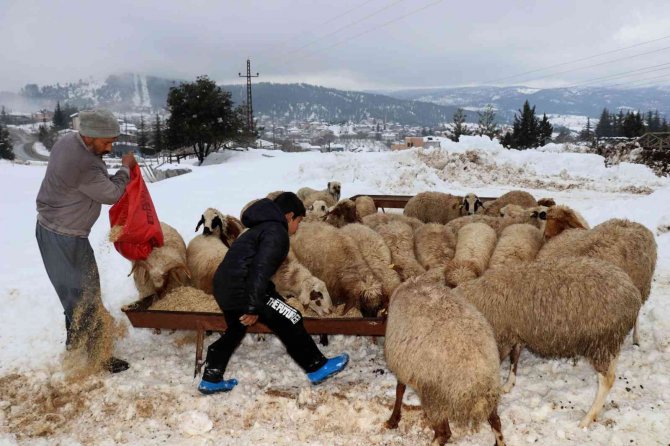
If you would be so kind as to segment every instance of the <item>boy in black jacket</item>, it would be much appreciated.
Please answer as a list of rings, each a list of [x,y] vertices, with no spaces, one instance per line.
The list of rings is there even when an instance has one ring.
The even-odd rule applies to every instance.
[[[304,204],[294,193],[285,192],[272,201],[268,199],[259,200],[247,209],[242,216],[242,222],[248,229],[233,243],[216,272],[213,281],[214,295],[224,314],[227,326],[226,332],[208,348],[205,370],[198,389],[205,394],[229,391],[238,383],[235,379],[224,380],[223,376],[229,360],[245,335],[248,327],[260,320],[283,342],[289,354],[303,369],[312,383],[317,384],[346,368],[349,357],[346,353],[327,360],[322,354],[304,327],[300,312],[287,304],[276,291],[271,279],[288,254],[290,243],[288,237],[296,232],[305,212]]]

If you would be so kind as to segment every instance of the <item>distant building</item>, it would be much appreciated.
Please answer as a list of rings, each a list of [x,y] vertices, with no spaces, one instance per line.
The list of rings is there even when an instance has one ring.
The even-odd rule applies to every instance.
[[[417,147],[441,147],[441,138],[433,136],[417,137],[411,137],[405,137],[405,142],[398,144],[392,144],[391,150],[400,150]]]

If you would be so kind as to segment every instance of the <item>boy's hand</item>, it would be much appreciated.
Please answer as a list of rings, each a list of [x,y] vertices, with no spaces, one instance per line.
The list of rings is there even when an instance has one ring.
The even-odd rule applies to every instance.
[[[242,324],[246,326],[250,326],[254,325],[257,321],[258,319],[258,315],[252,314],[246,314],[242,316],[239,319]]]

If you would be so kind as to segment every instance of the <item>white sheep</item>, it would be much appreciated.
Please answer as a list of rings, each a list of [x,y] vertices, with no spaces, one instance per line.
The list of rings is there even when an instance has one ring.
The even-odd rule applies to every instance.
[[[543,234],[537,227],[527,224],[513,224],[504,229],[501,234],[489,261],[489,268],[505,267],[509,265],[533,261],[536,257],[543,244]]]
[[[534,197],[529,193],[521,190],[515,190],[506,193],[494,200],[490,201],[485,204],[483,214],[493,216],[498,216],[501,210],[505,205],[514,204],[518,205],[524,208],[528,208],[538,206],[538,204]]]
[[[402,398],[407,384],[420,396],[422,407],[435,434],[432,445],[444,445],[451,435],[449,422],[453,421],[473,429],[487,419],[495,434],[497,446],[505,445],[497,409],[500,395],[498,350],[491,326],[476,308],[443,285],[416,277],[402,284],[391,297],[387,319],[384,348],[385,359],[389,368],[397,378],[396,399],[392,415],[386,423],[387,428],[397,428],[401,415]]]
[[[487,268],[492,254],[495,248],[497,239],[496,232],[488,225],[481,223],[470,223],[459,230],[457,237],[456,247],[453,259],[446,266],[446,274],[447,284],[451,286],[455,286],[480,276]]]
[[[404,208],[403,212],[405,216],[416,218],[425,223],[439,223],[444,224],[463,215],[463,198],[446,193],[436,192],[421,192],[408,200]]]
[[[484,203],[480,200],[478,196],[473,193],[468,193],[462,198],[461,209],[461,215],[473,215],[482,212],[484,208]]]
[[[203,235],[215,234],[219,237],[226,247],[230,246],[244,230],[245,228],[241,221],[234,217],[229,215],[225,215],[215,208],[208,208],[203,213],[196,227],[196,232],[203,225]]]
[[[191,275],[191,282],[193,286],[209,294],[213,294],[213,281],[214,275],[220,264],[229,250],[220,239],[220,238],[212,234],[208,235],[199,234],[190,241],[186,249],[187,265]]]
[[[317,200],[310,205],[311,206],[306,207],[306,214],[303,220],[305,222],[324,221],[328,213],[329,209],[325,201],[321,200]]]
[[[361,219],[366,216],[376,214],[378,211],[374,199],[368,196],[359,196],[355,199],[355,203],[357,214]]]
[[[282,263],[276,273],[273,275],[272,280],[278,292],[284,296],[295,296],[299,301],[303,307],[310,309],[320,316],[326,316],[332,312],[333,307],[330,295],[324,282],[311,274],[309,270],[299,262],[292,250],[289,250],[288,256]]]
[[[625,272],[610,263],[585,257],[558,258],[491,269],[477,279],[462,284],[454,290],[475,305],[492,325],[502,360],[512,353],[510,373],[505,391],[514,384],[520,351],[524,347],[545,358],[571,358],[581,356],[587,358],[598,374],[599,388],[592,407],[579,425],[585,427],[595,420],[615,379],[616,362],[625,336],[633,328],[641,303],[640,293]]]
[[[618,219],[608,220],[589,230],[579,229],[568,229],[557,235],[555,230],[572,225],[579,226],[583,224],[578,219],[568,208],[558,207],[547,212],[547,226],[544,237],[549,239],[538,253],[537,259],[549,259],[559,257],[582,256],[600,259],[616,265],[626,272],[640,292],[643,304],[647,300],[651,290],[651,285],[657,261],[657,247],[654,235],[649,229],[639,223]],[[633,342],[639,346],[638,322],[633,330]]]
[[[418,261],[414,253],[414,232],[411,226],[401,221],[396,220],[380,225],[376,228],[376,232],[379,233],[390,250],[393,263],[393,267],[398,273],[402,281],[418,276],[425,273],[425,269]]]
[[[424,223],[417,219],[412,217],[408,217],[402,214],[392,213],[376,213],[363,217],[362,220],[363,224],[370,227],[375,230],[381,225],[394,221],[400,221],[409,225],[414,230],[416,230],[424,224]]]
[[[187,265],[186,246],[182,237],[174,228],[161,221],[161,229],[163,233],[164,246],[154,248],[146,260],[133,261],[131,272],[137,289],[142,297],[153,295],[163,296],[167,292],[180,286],[188,285],[191,278]]]
[[[353,307],[359,308],[365,316],[376,316],[378,311],[385,306],[381,284],[360,254],[358,249],[351,239],[334,227],[322,222],[301,223],[300,229],[291,238],[291,247],[298,261],[308,269],[312,274],[320,279],[325,283],[334,305],[346,304],[344,313]]]
[[[387,300],[401,282],[400,277],[393,267],[392,255],[382,236],[367,226],[355,223],[346,225],[339,230],[353,240],[363,258],[382,285],[383,294]]]
[[[433,223],[429,223],[423,225],[414,231],[414,251],[416,258],[423,267],[427,270],[435,267],[444,266],[453,259],[456,246],[456,236],[444,225]]]

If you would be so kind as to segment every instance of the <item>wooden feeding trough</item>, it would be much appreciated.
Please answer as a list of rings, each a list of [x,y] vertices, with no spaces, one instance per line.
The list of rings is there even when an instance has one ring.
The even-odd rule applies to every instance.
[[[121,308],[134,328],[142,328],[182,330],[190,330],[195,331],[197,337],[194,376],[198,373],[203,363],[202,355],[205,332],[224,332],[227,328],[224,316],[220,313],[154,310],[150,309],[157,296],[153,295]],[[308,333],[316,335],[335,335],[384,336],[386,325],[385,318],[316,318],[304,317],[304,324]],[[368,195],[373,199],[377,207],[383,211],[387,208],[403,209],[411,196],[393,195]],[[265,325],[259,322],[248,328],[248,333],[272,333]],[[479,197],[484,202],[494,198]],[[353,201],[357,196],[351,197]]]

